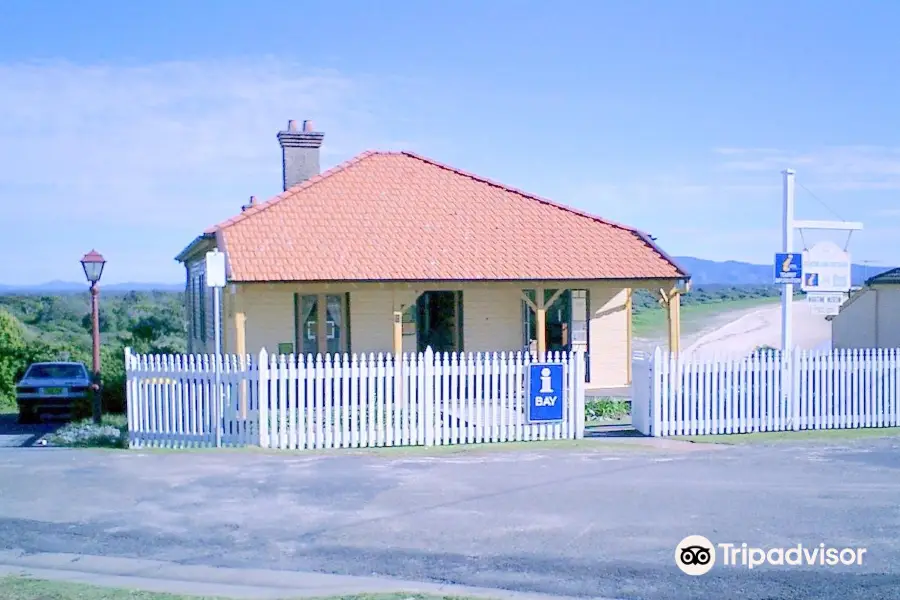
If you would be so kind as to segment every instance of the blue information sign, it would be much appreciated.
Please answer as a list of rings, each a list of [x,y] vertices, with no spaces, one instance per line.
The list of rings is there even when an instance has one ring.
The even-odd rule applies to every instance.
[[[562,422],[564,418],[564,407],[565,391],[563,371],[563,363],[534,363],[529,365],[527,417],[528,423],[545,423]]]
[[[774,275],[775,283],[780,284],[800,284],[802,281],[802,253],[776,253],[774,263]]]

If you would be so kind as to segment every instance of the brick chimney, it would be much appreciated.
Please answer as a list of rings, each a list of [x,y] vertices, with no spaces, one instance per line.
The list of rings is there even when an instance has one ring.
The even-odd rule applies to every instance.
[[[324,133],[314,131],[312,121],[304,120],[299,131],[295,120],[289,120],[287,130],[278,132],[277,137],[282,148],[283,160],[283,189],[286,190],[320,174],[320,147],[324,137]]]

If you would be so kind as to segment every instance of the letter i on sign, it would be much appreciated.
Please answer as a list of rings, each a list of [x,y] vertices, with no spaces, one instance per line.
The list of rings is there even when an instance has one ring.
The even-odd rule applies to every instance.
[[[540,379],[541,383],[540,393],[542,394],[553,393],[551,375],[551,370],[545,367],[541,371]]]

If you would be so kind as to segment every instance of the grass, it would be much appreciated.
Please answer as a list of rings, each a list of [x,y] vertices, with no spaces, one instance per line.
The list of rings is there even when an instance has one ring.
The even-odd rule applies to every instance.
[[[126,416],[117,414],[103,415],[100,426],[95,425],[91,419],[86,419],[66,424],[48,438],[49,442],[55,446],[87,448],[126,448],[128,438]]]
[[[749,309],[779,302],[779,297],[757,297],[696,304],[690,304],[682,306],[681,311],[682,333],[693,333],[702,328],[704,321],[710,318],[728,312],[745,309]],[[653,337],[661,335],[665,332],[667,325],[666,311],[661,308],[641,310],[633,315],[633,334],[637,337]]]
[[[892,428],[869,428],[795,431],[713,435],[689,436],[677,436],[670,439],[700,443],[734,445],[761,443],[759,444],[808,441],[840,441],[873,438],[891,437],[900,435],[900,427]]]
[[[21,577],[0,578],[0,597],[4,600],[221,600],[225,600],[221,597],[199,596],[191,596],[92,586],[83,584],[41,580]],[[396,593],[392,594],[369,594],[332,596],[320,600],[467,600],[463,597],[443,596],[417,594]]]

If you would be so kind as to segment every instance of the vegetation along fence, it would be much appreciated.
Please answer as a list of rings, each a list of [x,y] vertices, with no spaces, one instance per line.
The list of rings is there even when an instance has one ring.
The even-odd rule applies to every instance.
[[[900,349],[833,350],[816,352],[796,350],[788,353],[778,351],[758,352],[738,360],[698,360],[679,358],[659,349],[652,355],[635,357],[633,364],[632,417],[635,428],[645,434],[655,436],[692,435],[817,429],[829,429],[897,426],[900,421]]]
[[[314,449],[459,444],[581,438],[584,434],[584,353],[552,353],[546,360],[563,364],[565,388],[562,423],[527,423],[526,377],[533,358],[527,353],[482,353],[436,354],[432,352],[394,356],[388,354],[304,356],[267,355],[264,349],[257,359],[232,355],[136,355],[126,350],[129,437],[131,446],[192,447],[258,445],[265,448]]]

